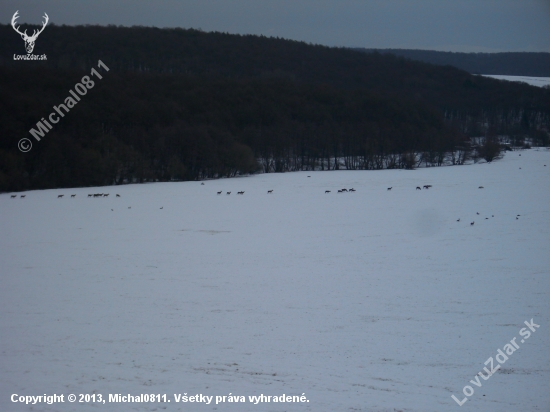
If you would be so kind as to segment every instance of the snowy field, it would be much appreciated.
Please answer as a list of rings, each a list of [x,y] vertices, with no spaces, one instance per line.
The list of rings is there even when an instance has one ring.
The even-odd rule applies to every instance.
[[[0,310],[0,411],[296,411],[329,412],[550,411],[550,149],[506,153],[505,159],[493,163],[414,170],[301,172],[199,182],[166,183],[26,192],[26,198],[0,194]],[[171,403],[67,403],[27,405],[10,401],[11,395],[98,394],[117,394],[166,394]],[[519,347],[489,380],[471,379],[514,338]],[[246,396],[247,403],[176,403],[173,395]],[[247,396],[303,395],[309,403],[250,403]],[[531,318],[539,326],[523,344],[519,332]],[[461,407],[451,397],[464,400],[463,387],[470,386],[474,392]],[[88,193],[111,193],[107,198],[87,198]],[[357,192],[337,193],[337,189],[354,187]],[[433,185],[431,189],[415,190],[422,185]]]
[[[497,75],[484,75],[485,77],[489,77],[501,80],[513,81],[518,82],[523,82],[535,86],[542,87],[550,85],[550,77],[537,77],[519,76]]]

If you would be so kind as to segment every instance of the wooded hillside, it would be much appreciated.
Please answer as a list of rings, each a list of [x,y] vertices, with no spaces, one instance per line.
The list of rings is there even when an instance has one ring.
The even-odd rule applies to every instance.
[[[25,54],[22,40],[11,27],[0,24],[0,190],[115,184],[134,181],[213,178],[260,171],[271,172],[341,167],[333,159],[342,158],[349,169],[413,168],[420,159],[431,165],[441,164],[443,154],[465,147],[467,136],[495,135],[531,136],[547,142],[550,122],[550,90],[474,76],[452,67],[440,67],[375,53],[370,54],[279,39],[200,32],[196,30],[83,26],[48,26],[37,41],[34,54],[47,54],[46,62],[13,60],[13,54]],[[96,83],[76,105],[37,142],[28,132],[65,100],[86,74]],[[27,137],[34,143],[31,152],[20,153],[16,142]],[[109,68],[108,72],[97,67],[100,59]],[[102,79],[90,73],[95,67]]]

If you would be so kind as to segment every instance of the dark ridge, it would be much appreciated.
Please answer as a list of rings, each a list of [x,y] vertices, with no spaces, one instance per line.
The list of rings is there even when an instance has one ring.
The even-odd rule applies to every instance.
[[[473,74],[523,76],[540,77],[550,77],[550,53],[538,52],[512,52],[490,53],[472,53],[446,52],[427,50],[401,49],[373,49],[357,48],[353,50],[366,52],[370,53],[375,52],[383,54],[391,54],[413,60],[443,66],[449,65],[466,71]]]

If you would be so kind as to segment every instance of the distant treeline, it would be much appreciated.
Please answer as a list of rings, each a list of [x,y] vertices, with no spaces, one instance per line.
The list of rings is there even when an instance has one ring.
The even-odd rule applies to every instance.
[[[513,52],[491,53],[470,53],[448,52],[425,50],[395,49],[365,49],[359,48],[355,50],[367,52],[376,52],[384,54],[391,54],[422,62],[443,66],[448,65],[453,66],[473,74],[498,75],[545,77],[550,77],[550,53],[538,52]]]
[[[37,41],[34,54],[47,54],[47,61],[13,61],[13,54],[24,54],[23,42],[10,26],[0,26],[0,191],[114,184],[160,180],[187,180],[232,176],[260,171],[275,172],[321,168],[337,169],[343,166],[352,169],[411,168],[421,163],[440,166],[448,156],[454,163],[462,163],[469,157],[468,137],[508,135],[520,142],[527,135],[547,145],[550,122],[550,90],[474,76],[452,67],[441,67],[376,53],[366,54],[347,49],[311,45],[281,39],[202,32],[197,30],[84,26],[48,26]],[[28,132],[65,100],[78,82],[102,60],[111,71],[101,71],[102,81],[91,75],[96,85],[37,142]],[[30,138],[34,146],[29,153],[20,153],[16,143],[23,138]]]

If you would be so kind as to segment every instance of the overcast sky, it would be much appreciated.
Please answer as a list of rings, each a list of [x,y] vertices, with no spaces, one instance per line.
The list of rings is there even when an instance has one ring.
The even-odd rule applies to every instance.
[[[15,10],[19,10],[19,22],[39,23],[44,12],[48,13],[51,23],[68,25],[91,24],[113,24],[127,26],[137,25],[163,27],[200,28],[205,31],[215,31],[244,34],[261,34],[333,46],[380,48],[405,48],[476,52],[523,51],[550,51],[550,0],[160,0],[156,1],[136,0],[48,0],[44,1],[20,0],[0,0],[0,21],[8,25]]]

